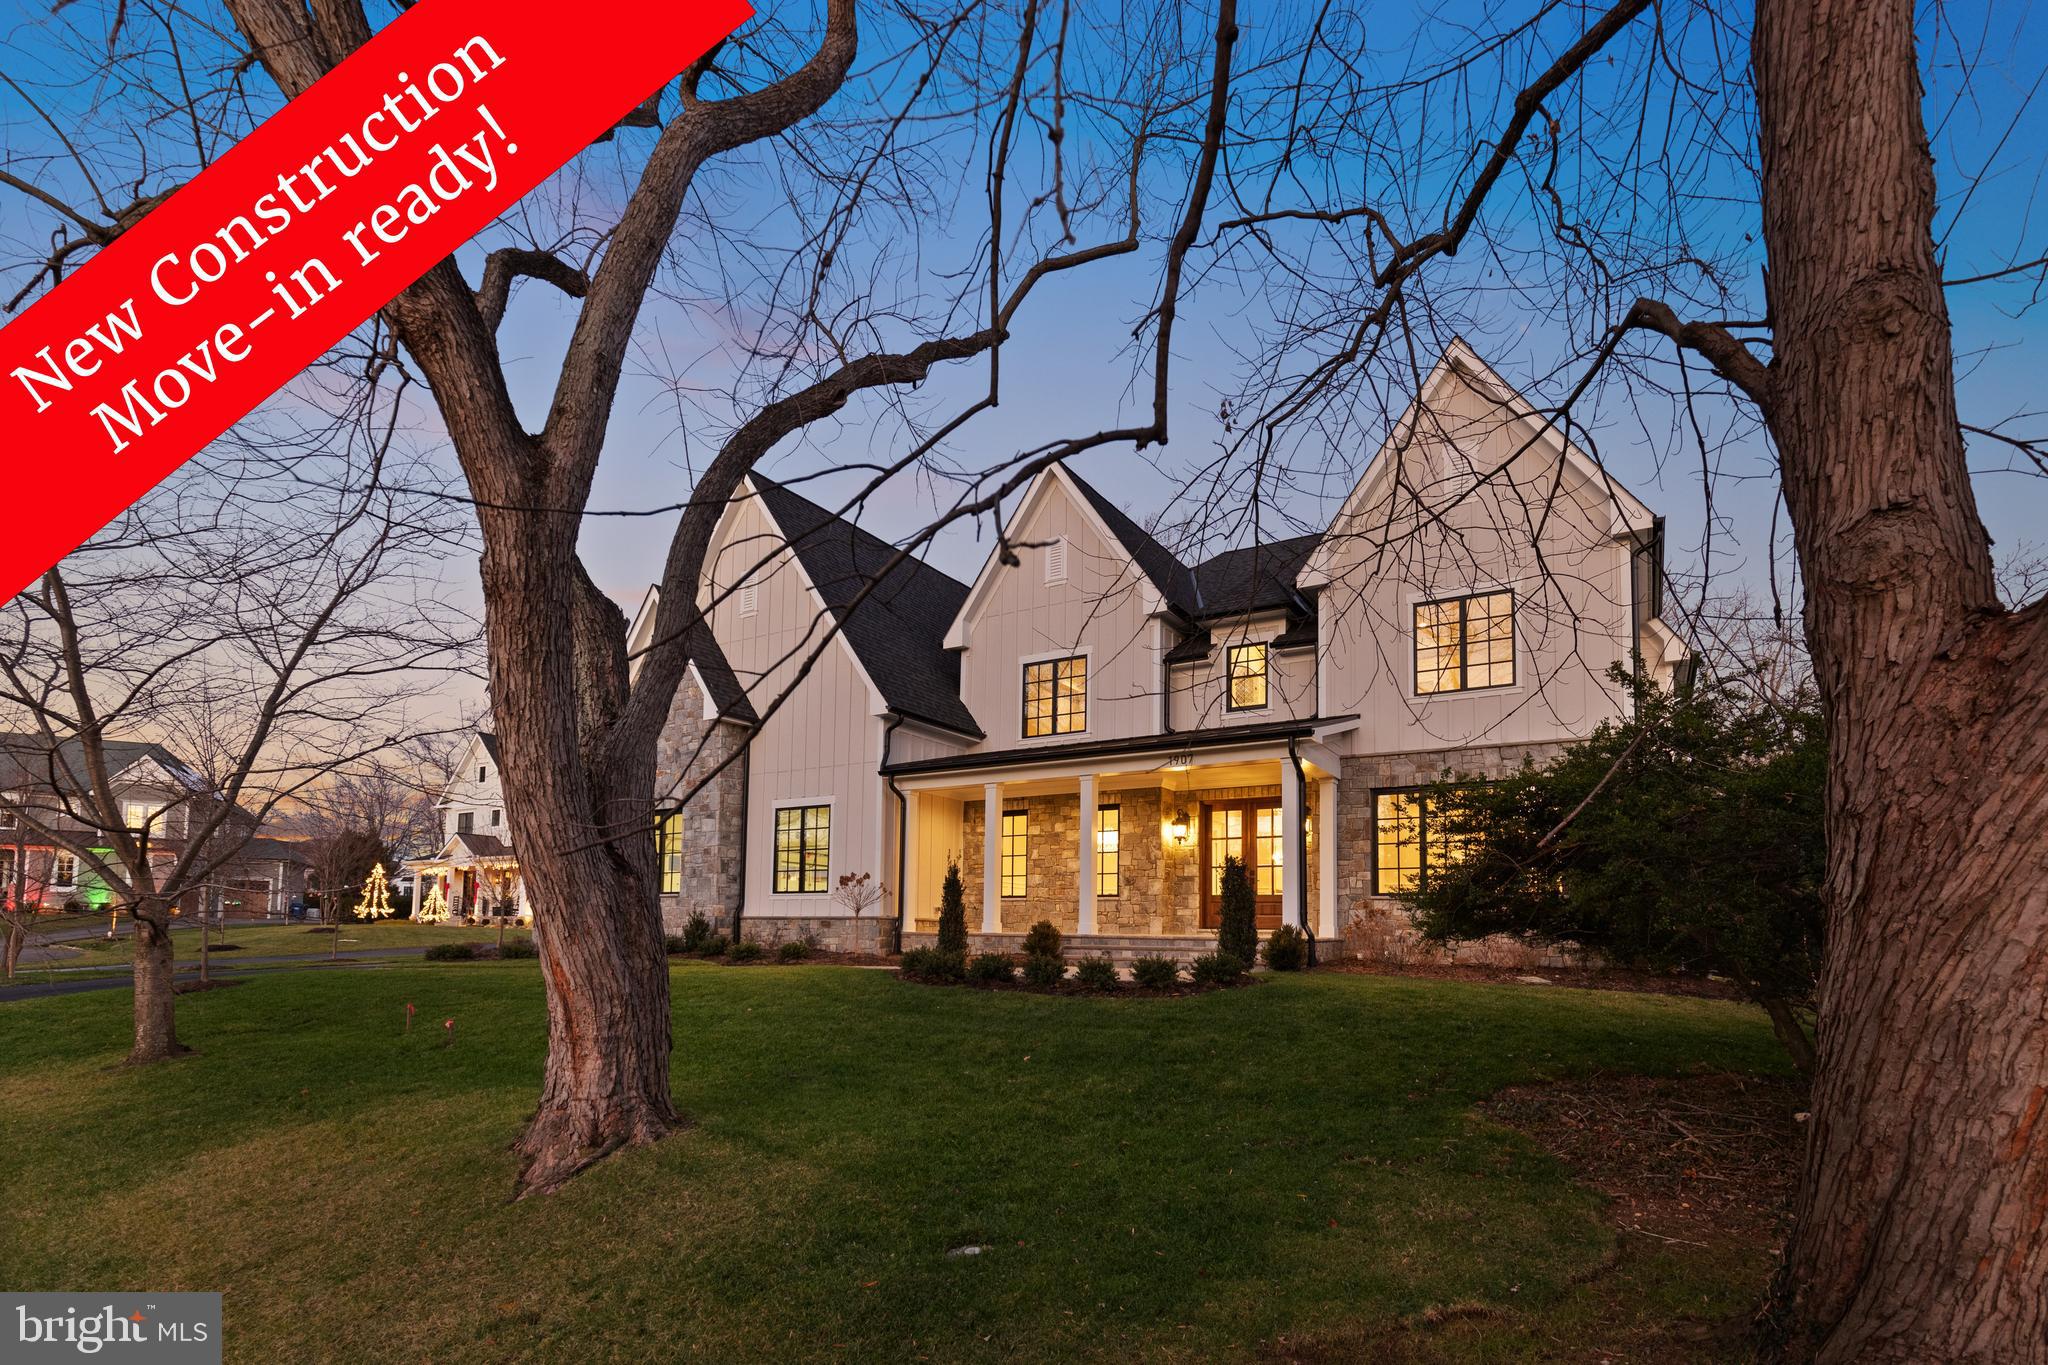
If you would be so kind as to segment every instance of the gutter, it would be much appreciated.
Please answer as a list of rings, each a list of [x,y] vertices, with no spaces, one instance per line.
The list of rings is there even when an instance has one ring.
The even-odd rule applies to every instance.
[[[902,713],[892,711],[884,733],[880,770],[891,793],[896,797],[898,813],[898,838],[897,842],[898,874],[896,921],[896,947],[900,951],[905,924],[907,903],[905,893],[908,881],[906,861],[907,857],[907,797],[898,784],[895,776],[890,770],[890,752],[894,731],[905,722]]]
[[[1309,815],[1309,788],[1304,768],[1297,748],[1298,738],[1289,736],[1287,749],[1297,785],[1297,807],[1302,816],[1293,832],[1294,852],[1299,869],[1298,882],[1301,898],[1300,913],[1300,927],[1307,940],[1308,966],[1315,967],[1317,959],[1317,941],[1307,903],[1308,874],[1307,826]],[[1325,829],[1323,837],[1329,838],[1331,832]]]
[[[739,860],[736,897],[733,907],[733,927],[732,942],[741,942],[741,925],[747,893],[747,853],[749,842],[751,739],[750,734],[740,756],[740,777]]]

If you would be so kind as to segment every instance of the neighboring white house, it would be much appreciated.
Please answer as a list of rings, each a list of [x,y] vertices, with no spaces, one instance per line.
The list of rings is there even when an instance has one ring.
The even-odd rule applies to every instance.
[[[495,734],[480,728],[471,735],[437,798],[442,843],[435,855],[407,861],[404,872],[414,885],[414,912],[419,914],[435,891],[450,918],[458,920],[529,919],[530,911],[507,823]]]
[[[670,922],[697,908],[767,938],[807,931],[852,947],[932,930],[948,861],[961,865],[971,926],[999,945],[1041,918],[1112,947],[1140,938],[1186,952],[1213,934],[1223,858],[1238,855],[1254,873],[1262,925],[1295,924],[1330,942],[1359,911],[1423,878],[1447,856],[1418,789],[1444,775],[1495,778],[1623,713],[1629,698],[1606,674],[1639,654],[1652,677],[1668,682],[1686,652],[1659,617],[1661,524],[1459,342],[1452,344],[1326,531],[1183,562],[1079,477],[1055,467],[1030,486],[1007,527],[1016,558],[992,557],[970,587],[928,566],[767,478],[750,477],[719,524],[700,597],[712,622],[663,739],[664,790],[702,789],[663,829]],[[888,888],[884,902],[855,926],[834,893],[841,877],[864,872]],[[637,642],[652,628],[651,594],[632,627]]]

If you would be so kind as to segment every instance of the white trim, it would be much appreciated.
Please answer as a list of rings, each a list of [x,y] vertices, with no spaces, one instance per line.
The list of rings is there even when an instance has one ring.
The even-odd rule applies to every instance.
[[[1096,675],[1092,643],[1071,648],[1020,656],[1016,661],[1016,703],[1013,713],[1018,722],[1017,738],[1020,746],[1037,747],[1055,743],[1084,741],[1092,735],[1096,715],[1094,707]],[[1025,736],[1024,731],[1027,669],[1034,664],[1062,661],[1080,657],[1085,662],[1086,688],[1084,695],[1084,726],[1079,730],[1057,731],[1045,735]]]
[[[1147,616],[1157,615],[1166,606],[1159,590],[1122,541],[1106,523],[1060,463],[1046,468],[1030,485],[1007,521],[1012,531],[1026,522],[1050,487],[1057,483],[1104,545],[1106,552],[1123,555],[1127,574],[1134,576],[1141,588],[1140,601]],[[999,544],[988,556],[945,635],[943,645],[949,649],[968,649],[974,623],[978,618],[1000,570],[1002,548]]]
[[[769,818],[766,823],[767,853],[765,864],[767,875],[767,891],[772,903],[786,904],[794,899],[829,897],[837,870],[835,862],[839,824],[836,813],[836,797],[817,796],[796,798],[770,798]],[[780,892],[775,889],[777,816],[781,810],[810,808],[824,805],[828,809],[826,886],[824,891],[800,891]]]
[[[1599,464],[1578,447],[1460,339],[1453,339],[1368,463],[1362,475],[1330,524],[1331,530],[1353,517],[1367,503],[1408,444],[1422,412],[1431,406],[1444,385],[1461,379],[1516,419],[1534,428],[1535,444],[1530,448],[1564,460],[1581,478],[1608,498],[1613,508],[1608,534],[1614,536],[1649,530],[1655,518],[1648,508]],[[1296,588],[1305,590],[1330,584],[1334,537],[1326,536],[1296,575]]]

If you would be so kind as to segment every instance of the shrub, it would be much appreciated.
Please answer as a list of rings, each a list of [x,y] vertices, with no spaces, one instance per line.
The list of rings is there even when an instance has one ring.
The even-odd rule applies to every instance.
[[[1192,964],[1191,975],[1195,984],[1207,986],[1232,984],[1244,975],[1247,968],[1244,960],[1230,953],[1218,952],[1196,958]]]
[[[670,955],[681,955],[696,951],[688,943],[684,935],[666,935],[665,940],[666,952]]]
[[[1153,989],[1164,989],[1173,987],[1179,981],[1179,964],[1173,959],[1160,956],[1145,956],[1135,960],[1132,968],[1134,981],[1141,986]]]
[[[759,960],[765,956],[765,947],[757,940],[749,938],[730,944],[726,954],[727,960],[736,963],[751,962]]]
[[[1120,983],[1118,973],[1112,961],[1108,957],[1092,956],[1081,959],[1076,966],[1075,979],[1081,987],[1091,990],[1116,990]]]
[[[1032,986],[1049,987],[1058,985],[1065,977],[1066,967],[1062,958],[1044,954],[1029,954],[1025,959],[1023,973],[1026,982]]]
[[[537,946],[531,939],[518,938],[507,940],[499,950],[499,957],[505,959],[536,959],[539,955]]]
[[[1256,922],[1256,907],[1253,886],[1244,863],[1236,857],[1226,857],[1221,882],[1221,907],[1217,952],[1233,956],[1241,965],[1256,961],[1259,946]]]
[[[935,948],[913,948],[902,955],[900,971],[907,977],[934,982],[957,981],[963,979],[965,972],[964,955]]]
[[[424,955],[427,961],[467,961],[476,959],[475,945],[464,943],[443,943],[433,945],[427,948]]]
[[[949,863],[943,885],[937,935],[937,951],[965,955],[967,944],[967,936],[964,900],[964,891],[957,863]]]
[[[1006,953],[983,953],[974,957],[967,965],[967,975],[970,980],[981,982],[1012,982],[1015,977],[1015,964]]]
[[[723,934],[713,934],[702,942],[698,951],[707,958],[724,956],[730,946],[730,942]]]
[[[1041,920],[1031,926],[1024,939],[1023,950],[1027,957],[1043,956],[1058,959],[1062,957],[1062,934],[1049,920]]]
[[[805,941],[799,939],[785,942],[779,945],[776,951],[776,956],[779,961],[787,963],[801,961],[809,955],[810,947]]]
[[[1277,972],[1299,971],[1307,965],[1308,943],[1306,935],[1299,929],[1290,925],[1282,925],[1273,931],[1263,949],[1263,955],[1268,967]]]
[[[712,927],[707,917],[700,912],[693,912],[687,921],[680,939],[682,952],[698,952],[712,935]]]

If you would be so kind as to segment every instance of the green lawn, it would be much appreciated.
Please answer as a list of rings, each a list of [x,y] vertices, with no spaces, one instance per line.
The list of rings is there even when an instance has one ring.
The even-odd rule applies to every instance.
[[[445,942],[496,943],[498,930],[494,927],[417,924],[409,921],[386,921],[375,923],[346,924],[339,927],[340,949],[345,952],[365,949],[422,947]],[[224,936],[216,933],[212,946],[235,945],[237,951],[221,956],[225,965],[230,958],[306,954],[331,954],[335,935],[312,931],[314,926],[295,924],[238,924],[230,922]],[[110,942],[99,938],[76,945],[85,950],[76,961],[80,965],[133,960],[133,937],[124,937]],[[179,960],[196,960],[200,947],[197,931],[180,929],[172,938]],[[506,941],[529,939],[528,930],[507,928]]]
[[[229,1360],[1293,1359],[1572,1359],[1651,1324],[1737,1314],[1760,1291],[1769,1256],[1639,1248],[1602,1273],[1615,1244],[1597,1199],[1520,1137],[1477,1116],[1474,1103],[1505,1084],[1605,1069],[1665,1074],[1703,1068],[1777,1073],[1781,1057],[1755,1011],[1705,1000],[1338,975],[1274,978],[1251,988],[1183,999],[1111,1001],[930,989],[857,968],[676,969],[676,1095],[697,1126],[660,1146],[614,1157],[552,1197],[507,1203],[515,1164],[505,1149],[536,1095],[545,1026],[533,963],[279,975],[179,1001],[182,1034],[199,1055],[154,1069],[116,1069],[128,1028],[126,991],[0,1005],[0,1179],[10,1193],[0,1246],[10,1288],[223,1289]]]

